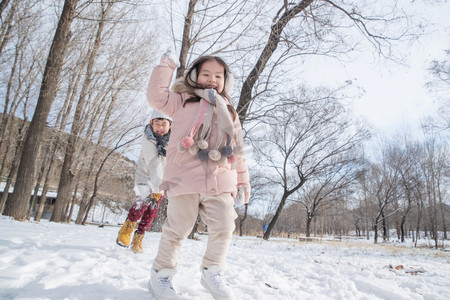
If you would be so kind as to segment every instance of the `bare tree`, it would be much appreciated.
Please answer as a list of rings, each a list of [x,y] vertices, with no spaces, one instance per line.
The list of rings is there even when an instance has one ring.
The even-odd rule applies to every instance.
[[[60,151],[64,143],[62,142],[64,139],[62,135],[72,108],[74,102],[75,96],[73,92],[72,86],[77,86],[80,79],[79,72],[74,72],[69,78],[70,83],[64,101],[63,107],[59,111],[54,126],[56,130],[50,131],[50,136],[48,144],[48,151],[45,151],[43,160],[41,163],[41,173],[42,179],[37,180],[34,197],[38,190],[42,188],[40,200],[34,219],[39,222],[43,212],[50,186],[51,175],[57,161],[55,158]],[[31,206],[30,210],[34,209]]]
[[[102,8],[95,38],[92,48],[90,51],[81,92],[78,100],[72,124],[71,133],[66,146],[64,162],[61,172],[57,198],[52,216],[50,221],[60,222],[64,220],[64,212],[73,188],[72,183],[74,175],[73,165],[73,157],[75,150],[75,146],[77,138],[81,130],[82,122],[82,111],[84,107],[92,79],[93,70],[98,51],[101,45],[104,26],[108,12],[113,4],[114,3],[109,3],[105,6],[102,2]]]
[[[12,163],[19,164],[11,160],[11,153],[22,155],[15,149],[17,137],[16,134],[17,127],[28,125],[28,114],[27,107],[34,105],[35,86],[40,77],[42,59],[41,57],[44,50],[47,51],[47,46],[38,37],[42,37],[39,29],[41,24],[40,17],[40,12],[34,9],[35,2],[24,3],[24,1],[13,1],[8,11],[5,22],[1,22],[2,30],[7,30],[6,36],[3,36],[2,47],[2,51],[0,51],[0,76],[2,81],[6,83],[5,87],[2,91],[1,96],[3,107],[3,113],[0,126],[0,175],[11,169],[7,166]],[[23,123],[17,120],[18,115],[22,115]]]
[[[394,155],[398,156],[393,160],[396,164],[394,167],[398,168],[401,178],[400,183],[403,190],[404,199],[395,199],[394,204],[394,209],[398,210],[400,215],[399,228],[399,235],[401,242],[405,242],[406,234],[406,224],[407,218],[412,208],[414,201],[414,183],[413,172],[414,164],[413,157],[418,157],[407,152],[413,150],[410,146],[409,149],[404,149],[407,151],[402,151],[399,149]]]
[[[167,2],[171,22],[171,26],[167,28],[165,34],[171,35],[173,40],[173,46],[180,46],[179,54],[180,66],[177,70],[176,77],[182,76],[191,61],[201,55],[208,54],[213,55],[226,54],[230,49],[242,47],[239,43],[241,38],[245,36],[251,26],[255,21],[255,16],[261,13],[261,7],[268,1],[264,0],[262,5],[259,1],[248,0],[240,1],[231,1],[209,0],[205,1],[191,0],[187,2],[187,9],[181,9],[182,18],[178,17],[180,14],[179,3]],[[183,32],[180,38],[175,32]],[[166,29],[165,22],[162,30]]]
[[[13,27],[14,29],[13,19],[15,15],[17,10],[17,6],[16,5],[12,5],[10,10],[7,13],[6,19],[2,16],[7,7],[10,1],[8,0],[4,0],[0,2],[0,19],[1,23],[0,32],[0,55],[2,54],[5,47],[11,37],[11,32]]]
[[[10,1],[11,0],[2,0],[0,3],[0,16],[2,16],[3,12]]]
[[[358,48],[359,43],[342,32],[343,27],[348,33],[350,27],[356,30],[375,50],[381,56],[388,58],[394,58],[392,47],[393,43],[417,34],[418,28],[408,23],[408,17],[404,15],[402,11],[395,8],[391,10],[387,9],[380,13],[376,13],[373,9],[374,3],[363,5],[357,2],[336,3],[328,0],[319,1],[303,0],[291,2],[284,1],[282,5],[271,21],[269,33],[262,35],[266,37],[264,45],[254,65],[249,72],[243,83],[237,108],[242,123],[249,119],[249,114],[261,111],[258,107],[252,109],[251,104],[269,90],[269,86],[276,76],[276,69],[284,66],[295,57],[309,55],[324,55],[338,58],[344,58],[352,51]],[[389,30],[389,24],[395,24],[402,30],[395,32]]]
[[[273,183],[281,188],[279,194],[280,200],[275,214],[269,224],[264,236],[266,240],[270,237],[270,233],[276,222],[287,200],[292,198],[297,191],[308,181],[319,180],[327,171],[336,170],[335,174],[338,179],[340,171],[350,164],[355,159],[350,155],[367,136],[367,132],[363,128],[355,129],[343,106],[339,102],[332,92],[319,89],[313,92],[308,92],[299,88],[285,99],[279,99],[280,108],[267,115],[264,124],[266,128],[261,129],[262,133],[255,133],[252,137],[256,142],[256,149],[258,165],[262,168],[266,169],[266,173],[277,174],[271,178]]]
[[[336,202],[343,201],[347,196],[349,187],[355,179],[356,164],[358,163],[357,156],[349,151],[351,153],[344,153],[345,157],[338,155],[330,160],[329,166],[324,167],[320,175],[318,174],[309,180],[301,189],[298,200],[293,200],[302,204],[306,213],[306,236],[310,238],[311,232],[311,225],[314,218],[317,215],[326,208]]]
[[[420,173],[420,161],[422,160],[423,154],[421,143],[413,140],[410,136],[405,134],[403,137],[396,138],[397,141],[392,141],[392,159],[391,161],[392,167],[398,170],[400,177],[401,197],[397,197],[393,202],[393,209],[399,214],[398,227],[399,237],[401,242],[405,242],[407,231],[406,224],[410,218],[412,222],[411,212],[416,208],[420,208],[421,197],[423,186],[423,177]],[[416,209],[416,220],[413,221],[420,225],[420,219],[421,212]]]
[[[388,228],[386,224],[386,220],[394,215],[399,209],[391,210],[392,205],[398,198],[403,196],[401,188],[401,174],[400,169],[396,167],[395,162],[398,158],[395,154],[396,152],[394,146],[387,144],[381,147],[381,153],[376,162],[370,163],[369,167],[364,171],[366,178],[362,181],[360,177],[360,182],[366,198],[371,203],[371,207],[368,212],[372,223],[374,234],[374,243],[378,243],[378,233],[380,226],[383,231],[383,239],[388,240]]]
[[[432,91],[438,95],[438,99],[439,107],[438,111],[434,117],[432,117],[425,121],[424,128],[429,131],[450,131],[450,97],[448,97],[448,91],[450,87],[450,50],[446,50],[445,53],[447,57],[442,60],[433,60],[428,70],[433,75],[433,80],[426,83],[427,87]]]
[[[78,222],[82,221],[93,187],[93,181],[106,147],[116,144],[118,137],[130,128],[137,128],[136,124],[142,124],[145,110],[140,108],[142,86],[143,78],[147,79],[149,68],[154,59],[152,55],[153,36],[139,31],[138,23],[133,22],[120,22],[126,18],[134,17],[133,5],[130,10],[125,10],[128,3],[119,1],[117,2],[103,2],[90,5],[89,9],[80,14],[76,29],[76,34],[73,39],[69,66],[82,64],[85,60],[84,70],[79,70],[82,81],[81,87],[73,86],[78,99],[74,115],[71,117],[72,125],[71,132],[66,149],[65,162],[63,166],[61,180],[67,182],[58,188],[58,198],[55,210],[55,219],[63,220],[68,201],[72,198],[75,182],[83,195],[82,202],[80,206]],[[77,42],[86,39],[86,31],[90,42],[86,44]],[[95,144],[98,148],[91,148],[90,144]],[[71,177],[69,170],[77,176]],[[89,53],[86,60],[86,52]]]
[[[253,99],[252,94],[252,89],[264,70],[270,58],[271,58],[279,44],[281,39],[282,33],[289,21],[308,7],[314,0],[305,0],[295,4],[288,4],[287,0],[274,18],[266,44],[259,57],[255,65],[244,82],[243,84],[237,109],[240,117],[241,123],[244,123],[250,103]]]
[[[438,223],[445,224],[445,219],[444,210],[446,206],[445,184],[448,179],[449,158],[447,147],[444,145],[440,145],[435,139],[427,140],[424,146],[425,155],[422,161],[421,159],[421,168],[424,178],[424,182],[426,205],[426,212],[427,224],[431,234],[431,236],[435,243],[435,248],[438,249],[439,230],[446,230],[445,225],[441,228]],[[438,221],[441,217],[441,222]]]
[[[421,171],[420,164],[419,160],[415,169],[413,172],[413,184],[414,190],[413,188],[414,202],[414,208],[413,212],[416,212],[412,216],[413,219],[412,222],[414,225],[413,229],[415,230],[415,237],[413,233],[413,239],[415,247],[417,247],[417,243],[420,236],[420,231],[423,221],[423,217],[425,206],[425,196],[423,175]],[[417,158],[422,157],[423,152],[423,148],[424,147],[420,146],[417,152]]]
[[[416,247],[422,233],[433,239],[437,249],[440,236],[445,238],[446,230],[446,215],[448,196],[444,187],[448,181],[448,144],[436,138],[428,138],[423,141],[413,140],[409,135],[405,134],[392,139],[383,141],[378,153],[374,153],[371,163],[368,159],[365,166],[358,173],[357,180],[361,188],[355,193],[360,201],[356,216],[359,219],[371,222],[374,235],[374,243],[377,243],[379,229],[383,229],[383,240],[388,240],[390,229],[396,228],[399,239],[403,242],[407,239],[408,228]],[[395,222],[395,228],[390,224]]]
[[[74,17],[78,0],[65,0],[64,5],[55,34],[47,61],[41,86],[40,93],[37,104],[24,145],[17,176],[15,188],[10,200],[7,202],[4,213],[17,219],[24,219],[26,215],[35,172],[37,156],[40,150],[40,146],[45,133],[45,128],[48,114],[56,94],[57,86],[66,50],[68,46],[70,34],[70,27]]]
[[[23,149],[24,137],[28,128],[27,128],[25,124],[25,120],[19,128],[17,133],[18,141],[17,146],[16,144],[15,154],[10,168],[9,175],[7,179],[5,184],[4,191],[0,199],[0,213],[3,213],[5,205],[7,201],[9,194],[9,190],[12,182],[13,176],[14,178],[17,171],[19,159]]]
[[[122,143],[122,140],[128,133],[129,132],[133,130],[131,127],[129,131],[124,133],[119,139],[117,145],[111,149],[103,159],[98,169],[96,176],[95,176],[93,192],[89,200],[88,206],[82,222],[83,225],[87,224],[86,223],[89,212],[93,205],[98,192],[99,186],[100,185],[99,180],[100,175],[105,164],[107,160],[114,152],[115,151],[133,142],[139,138],[141,136],[136,136],[130,140],[126,141]]]

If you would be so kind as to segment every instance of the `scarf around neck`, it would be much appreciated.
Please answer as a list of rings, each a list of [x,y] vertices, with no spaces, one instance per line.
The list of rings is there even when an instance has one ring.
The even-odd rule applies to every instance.
[[[147,124],[144,131],[146,135],[147,139],[155,140],[158,153],[159,157],[160,156],[166,157],[166,149],[165,149],[168,143],[171,131],[171,129],[169,129],[168,133],[162,136],[159,135],[154,132],[152,127],[151,124]]]
[[[193,92],[201,98],[193,124],[186,136],[178,142],[178,152],[184,152],[188,151],[192,155],[197,155],[198,158],[203,161],[207,160],[208,158],[221,164],[228,162],[232,163],[236,160],[236,155],[242,155],[243,151],[243,140],[241,131],[235,130],[233,121],[227,107],[227,101],[213,89],[197,89]],[[216,145],[209,145],[208,142],[211,132],[211,126],[214,113],[216,114],[217,126],[217,140]]]

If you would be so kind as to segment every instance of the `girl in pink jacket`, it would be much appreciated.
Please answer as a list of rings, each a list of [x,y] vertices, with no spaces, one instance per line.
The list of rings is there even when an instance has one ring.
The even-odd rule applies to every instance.
[[[176,272],[178,253],[183,241],[189,234],[199,213],[207,227],[209,235],[206,250],[201,265],[201,284],[217,299],[234,299],[233,293],[223,277],[225,267],[227,250],[235,227],[234,221],[237,215],[234,209],[235,197],[240,198],[247,204],[250,194],[249,174],[243,151],[242,128],[237,114],[232,106],[228,95],[231,91],[233,84],[233,77],[226,63],[217,56],[204,56],[197,59],[186,72],[183,78],[178,79],[169,90],[174,70],[178,65],[177,60],[171,52],[163,56],[159,65],[153,70],[148,87],[147,96],[149,105],[173,118],[171,135],[167,149],[167,159],[161,189],[166,191],[169,199],[168,203],[167,218],[163,227],[158,253],[154,261],[149,284],[149,288],[157,299],[172,299],[177,296],[170,281]]]

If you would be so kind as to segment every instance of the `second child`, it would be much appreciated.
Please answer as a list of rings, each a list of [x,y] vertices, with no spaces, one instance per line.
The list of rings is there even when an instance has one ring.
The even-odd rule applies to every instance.
[[[123,247],[129,247],[132,234],[131,249],[135,253],[143,253],[143,240],[145,232],[149,230],[154,220],[157,216],[159,207],[163,196],[159,189],[166,161],[166,146],[170,136],[171,118],[156,110],[153,110],[149,124],[146,125],[142,139],[140,155],[137,164],[137,168],[135,174],[135,187],[136,199],[134,204],[129,211],[127,218],[120,230],[116,242],[117,244]],[[137,231],[133,232],[137,225]]]

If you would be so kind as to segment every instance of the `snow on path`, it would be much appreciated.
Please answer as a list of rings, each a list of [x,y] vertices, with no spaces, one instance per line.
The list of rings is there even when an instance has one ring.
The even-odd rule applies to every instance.
[[[227,279],[235,291],[238,299],[315,299],[450,299],[450,254],[428,249],[414,249],[364,243],[336,242],[311,243],[274,239],[266,241],[257,238],[234,236],[229,250]],[[114,245],[119,227],[104,227],[54,223],[45,220],[40,223],[15,221],[0,215],[0,299],[153,299],[147,288],[150,270],[159,243],[160,233],[149,233],[144,237],[144,254],[133,254],[130,250]],[[199,266],[208,236],[200,236],[200,241],[186,240],[180,252],[178,272],[172,281],[181,299],[213,299],[199,282],[200,275]]]

